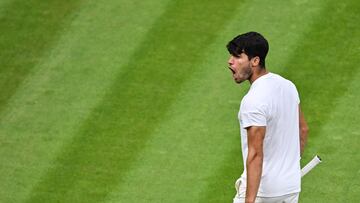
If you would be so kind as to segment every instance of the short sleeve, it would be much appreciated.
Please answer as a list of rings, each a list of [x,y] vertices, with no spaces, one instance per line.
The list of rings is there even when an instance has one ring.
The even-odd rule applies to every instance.
[[[295,85],[295,84],[292,83],[293,93],[295,97],[297,104],[300,104],[300,99],[299,94]]]
[[[246,128],[252,126],[267,126],[267,120],[266,111],[267,107],[266,105],[257,103],[246,102],[242,104],[240,114],[241,126],[242,128]]]

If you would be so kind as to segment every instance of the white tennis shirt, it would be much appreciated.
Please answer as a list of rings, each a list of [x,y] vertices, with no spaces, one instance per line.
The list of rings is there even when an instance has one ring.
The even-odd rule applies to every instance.
[[[266,126],[266,132],[263,147],[263,166],[260,184],[257,196],[266,197],[275,197],[297,192],[300,192],[301,188],[300,153],[299,126],[299,111],[298,106],[300,102],[297,90],[293,83],[274,73],[268,73],[253,82],[248,92],[242,99],[240,109],[238,116],[240,122],[241,134],[242,152],[244,164],[244,171],[241,177],[241,182],[240,193],[245,194],[246,186],[246,162],[248,150],[247,141],[247,132],[246,128],[250,126]]]

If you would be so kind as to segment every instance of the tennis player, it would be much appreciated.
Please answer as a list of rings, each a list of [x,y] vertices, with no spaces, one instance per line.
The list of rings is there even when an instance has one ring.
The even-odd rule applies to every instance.
[[[290,81],[277,74],[269,72],[266,68],[265,63],[265,59],[269,49],[268,41],[260,34],[256,32],[247,32],[236,37],[227,44],[227,48],[230,54],[228,62],[233,78],[238,84],[248,80],[251,85],[247,93],[242,99],[238,116],[240,122],[242,153],[244,163],[244,170],[241,176],[236,182],[236,186],[237,192],[233,201],[235,203],[297,203],[301,186],[300,156],[304,149],[308,132],[308,128],[305,120],[300,108],[300,99],[295,85]]]

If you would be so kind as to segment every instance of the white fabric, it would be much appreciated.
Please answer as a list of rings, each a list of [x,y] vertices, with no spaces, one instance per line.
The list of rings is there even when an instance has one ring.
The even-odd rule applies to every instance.
[[[240,178],[242,183],[239,189],[241,194],[245,194],[246,186],[246,174],[247,144],[247,132],[246,128],[252,126],[266,126],[266,131],[263,148],[264,152],[263,167],[261,180],[258,192],[258,196],[263,197],[275,197],[300,192],[301,177],[300,166],[299,120],[299,113],[298,106],[300,102],[297,90],[293,83],[276,74],[268,73],[253,82],[247,94],[242,98],[239,114],[239,118],[241,130],[241,136],[242,150],[244,165],[244,171]]]
[[[284,196],[270,197],[256,197],[255,202],[256,203],[298,203],[299,195],[299,193],[291,193],[293,194],[282,195]],[[233,203],[246,203],[245,200],[245,192],[247,191],[241,190],[243,191],[239,191],[240,186],[241,188],[242,183],[240,178],[236,181],[235,186],[237,192],[234,198],[233,199]]]
[[[283,195],[285,196],[273,197],[257,197],[255,201],[255,203],[298,203],[299,195],[299,193],[292,193],[294,194]],[[245,198],[243,197],[236,197],[233,199],[233,203],[245,203]]]

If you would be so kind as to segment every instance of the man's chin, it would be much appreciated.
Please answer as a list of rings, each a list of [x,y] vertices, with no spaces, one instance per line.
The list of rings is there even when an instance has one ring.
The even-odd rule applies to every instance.
[[[238,84],[240,84],[246,80],[236,79],[234,79],[234,81]]]

